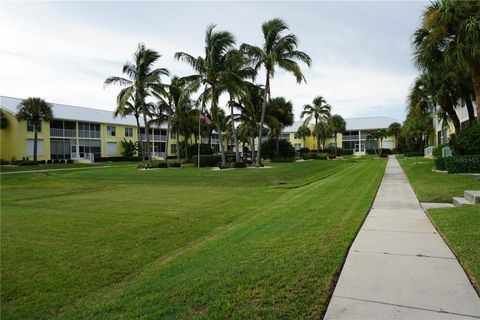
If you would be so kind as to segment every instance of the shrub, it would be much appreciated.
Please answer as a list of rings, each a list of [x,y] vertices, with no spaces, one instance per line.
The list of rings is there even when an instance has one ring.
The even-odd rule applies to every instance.
[[[125,137],[121,142],[122,148],[123,146],[122,156],[127,158],[134,157],[135,154],[138,150],[138,141],[135,142],[131,140],[127,140]]]
[[[276,157],[271,159],[272,162],[293,162],[294,160],[294,158],[292,157]]]
[[[450,146],[453,150],[456,155],[480,155],[480,124],[474,123],[466,127],[461,130],[457,136],[452,135],[450,141]]]
[[[328,154],[322,153],[318,154],[315,154],[315,159],[322,160],[327,160],[328,158]]]
[[[310,153],[310,149],[308,148],[300,148],[298,152],[302,155],[305,154]]]
[[[443,158],[445,162],[445,169],[450,173],[480,173],[480,155],[470,155],[466,156],[451,156]]]
[[[435,158],[438,158],[442,157],[442,149],[447,146],[449,145],[447,144],[442,144],[438,145],[433,151],[432,154]]]
[[[159,161],[145,162],[137,164],[137,168],[151,169],[156,168],[168,168],[168,166],[167,162],[160,160]]]
[[[218,165],[222,160],[220,155],[200,155],[200,166],[203,167],[214,167]],[[192,163],[195,165],[197,165],[198,161],[198,157],[199,156],[196,155],[192,156]]]
[[[226,162],[230,162],[232,163],[236,161],[236,154],[233,152],[225,152]]]
[[[233,168],[246,168],[246,163],[244,162],[234,162],[232,165]]]
[[[436,157],[434,161],[435,167],[437,170],[441,170],[444,171],[445,169],[445,158],[441,157]]]
[[[67,159],[67,161],[66,159],[67,163],[71,164],[75,162],[71,159]]]
[[[336,155],[334,154],[328,154],[327,158],[330,159],[336,159]]]
[[[54,159],[52,163],[55,164],[59,164],[60,163],[58,159]]]
[[[262,157],[265,158],[271,159],[277,157],[276,152],[276,142],[274,139],[270,139],[262,143],[261,147]],[[291,143],[286,140],[281,139],[280,141],[279,139],[279,153],[278,157],[294,157],[295,155],[295,150]]]
[[[176,168],[180,168],[181,167],[181,163],[179,162],[169,162],[168,165],[168,167]]]
[[[51,160],[47,160],[47,164],[52,164],[53,162],[53,160],[49,159]]]
[[[6,165],[10,164],[10,162],[2,159],[0,159],[0,165]]]

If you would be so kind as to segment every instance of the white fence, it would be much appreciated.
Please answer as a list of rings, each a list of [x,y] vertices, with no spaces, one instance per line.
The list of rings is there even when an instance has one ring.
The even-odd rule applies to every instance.
[[[443,148],[442,151],[442,157],[447,157],[452,155],[452,151],[451,151],[450,147],[447,146]]]
[[[433,150],[437,149],[436,148],[436,146],[430,146],[424,149],[424,156],[425,158],[433,156]]]

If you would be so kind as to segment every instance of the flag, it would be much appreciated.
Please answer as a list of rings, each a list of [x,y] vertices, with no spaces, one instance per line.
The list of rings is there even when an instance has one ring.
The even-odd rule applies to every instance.
[[[200,120],[208,124],[208,125],[212,124],[212,122],[206,114],[201,113],[200,116]]]

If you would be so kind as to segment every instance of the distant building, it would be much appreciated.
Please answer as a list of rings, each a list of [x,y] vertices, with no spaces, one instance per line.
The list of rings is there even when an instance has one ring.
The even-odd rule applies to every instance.
[[[447,143],[449,138],[455,131],[453,124],[452,124],[450,120],[448,124],[444,124],[442,119],[441,119],[436,115],[434,115],[433,119],[434,135],[431,140],[432,145],[437,145]],[[455,107],[455,111],[460,121],[462,128],[468,124],[469,117],[465,102],[461,104]],[[474,109],[474,114],[477,115],[476,105],[473,101]]]

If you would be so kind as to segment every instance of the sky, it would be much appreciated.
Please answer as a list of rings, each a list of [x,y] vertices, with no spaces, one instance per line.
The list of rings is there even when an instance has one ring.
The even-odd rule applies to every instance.
[[[162,54],[156,66],[168,68],[172,75],[184,76],[194,73],[188,65],[173,58],[175,52],[182,51],[198,56],[203,54],[205,30],[209,24],[215,23],[218,30],[228,30],[234,34],[238,45],[242,43],[262,45],[261,23],[275,17],[285,20],[291,30],[299,39],[299,49],[309,54],[313,62],[311,68],[302,65],[307,83],[297,84],[292,74],[277,71],[271,85],[272,96],[282,96],[292,101],[297,121],[304,105],[311,102],[318,95],[323,96],[332,107],[332,112],[345,117],[389,116],[403,122],[405,118],[406,97],[411,84],[418,73],[412,62],[411,36],[420,23],[420,17],[426,2],[359,1],[317,2],[139,2],[12,2],[0,1],[0,95],[22,98],[37,96],[51,102],[109,110],[114,110],[119,87],[104,87],[103,82],[108,76],[120,75],[124,63],[130,59],[140,42]],[[265,79],[260,73],[257,80],[261,84]]]

